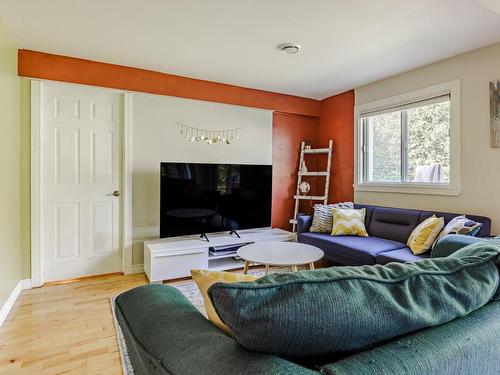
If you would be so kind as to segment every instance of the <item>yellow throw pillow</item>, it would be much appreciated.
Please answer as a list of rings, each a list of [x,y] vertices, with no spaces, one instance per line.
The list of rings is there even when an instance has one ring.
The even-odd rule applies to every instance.
[[[333,220],[331,236],[346,235],[353,235],[358,236],[369,237],[365,227],[364,222],[366,212],[366,208],[358,209],[353,209],[333,208],[332,210]]]
[[[444,218],[438,218],[434,215],[433,215],[418,225],[412,232],[407,242],[407,245],[415,255],[419,255],[424,253],[430,249],[436,238],[443,228],[444,226]]]
[[[211,322],[225,333],[229,335],[231,334],[229,327],[224,324],[216,312],[208,295],[208,290],[214,283],[221,282],[227,283],[244,282],[250,282],[256,280],[258,277],[254,275],[226,272],[202,270],[191,270],[191,274],[193,279],[197,285],[204,299],[204,303],[208,318]]]

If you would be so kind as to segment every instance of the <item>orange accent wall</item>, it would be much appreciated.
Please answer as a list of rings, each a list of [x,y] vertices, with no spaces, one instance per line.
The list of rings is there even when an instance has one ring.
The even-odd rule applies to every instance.
[[[289,95],[213,82],[184,77],[137,68],[99,62],[77,58],[57,55],[28,50],[18,50],[18,72],[20,76],[66,82],[141,92],[217,102],[272,110],[289,113],[311,116],[319,116],[320,102],[316,100]]]
[[[318,130],[318,147],[326,146],[329,138],[334,140],[331,181],[330,187],[329,202],[353,201],[354,197],[353,182],[354,184],[354,90],[352,90],[341,94],[327,98],[321,101],[319,125]]]
[[[294,207],[294,203],[293,196],[296,190],[297,174],[300,152],[300,143],[304,140],[309,140],[315,144],[319,123],[319,118],[286,114],[275,112],[273,117],[273,191],[272,226],[288,230],[292,229],[289,220],[293,217]],[[304,207],[305,210],[309,210],[309,207]]]
[[[272,226],[290,230],[289,219],[293,217],[294,202],[291,198],[295,192],[300,149],[300,141],[305,140],[310,140],[313,147],[327,147],[329,138],[334,140],[330,186],[329,203],[344,201],[353,201],[354,197],[353,185],[354,179],[354,90],[346,92],[320,101],[320,118],[284,114],[275,112],[273,119],[273,203]],[[310,159],[306,158],[306,164],[309,170],[326,170],[326,157],[316,156]],[[306,179],[311,185],[311,193],[322,195],[324,190],[324,178],[310,177]],[[310,202],[305,201],[299,212],[310,212],[312,208]]]

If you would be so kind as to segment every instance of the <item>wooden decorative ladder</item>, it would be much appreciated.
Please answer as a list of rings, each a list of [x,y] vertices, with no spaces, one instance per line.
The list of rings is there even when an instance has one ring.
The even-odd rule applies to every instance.
[[[297,184],[296,194],[294,196],[295,203],[294,216],[289,222],[293,225],[292,231],[295,232],[297,224],[297,218],[300,202],[302,200],[323,201],[323,204],[327,204],[329,192],[329,188],[331,164],[331,160],[333,144],[333,140],[329,140],[328,148],[306,149],[304,140],[301,144],[300,158],[299,162]],[[302,182],[302,176],[325,176],[325,184],[324,195],[318,196],[300,195],[299,187]],[[304,163],[304,154],[328,154],[326,171],[312,171],[302,172],[301,170]]]

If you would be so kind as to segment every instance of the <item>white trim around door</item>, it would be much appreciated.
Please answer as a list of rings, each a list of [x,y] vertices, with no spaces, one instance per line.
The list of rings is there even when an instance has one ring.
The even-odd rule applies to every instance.
[[[120,91],[101,88],[46,81],[32,80],[31,85],[31,263],[32,283],[34,287],[43,285],[46,280],[44,276],[43,241],[43,207],[42,196],[43,176],[42,172],[43,132],[43,99],[45,85],[55,85],[79,87],[96,90],[102,93],[111,93],[120,94],[121,100],[120,147],[121,151],[120,170],[120,188],[122,195],[120,203],[120,218],[119,216],[121,263],[120,267],[123,273],[129,273],[133,271],[132,262],[132,214],[131,210],[132,192],[132,136],[133,132],[132,115],[132,94]]]
[[[133,156],[133,95],[130,93],[124,93],[123,108],[123,114],[122,149],[123,155],[122,188],[123,192],[122,207],[122,269],[125,274],[135,273],[132,263],[133,245],[132,232],[133,234],[132,215],[132,196]]]
[[[43,262],[41,258],[41,195],[41,160],[40,153],[41,141],[40,136],[42,112],[41,107],[42,82],[33,80],[31,82],[31,274],[32,284],[35,288],[43,284],[42,270],[43,268]]]

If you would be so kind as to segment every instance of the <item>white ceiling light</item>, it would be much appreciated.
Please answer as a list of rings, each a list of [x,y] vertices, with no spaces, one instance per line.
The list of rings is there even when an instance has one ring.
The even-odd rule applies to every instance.
[[[279,46],[280,50],[286,54],[294,54],[298,53],[301,47],[300,46],[300,45],[290,43],[284,44],[283,44]]]

